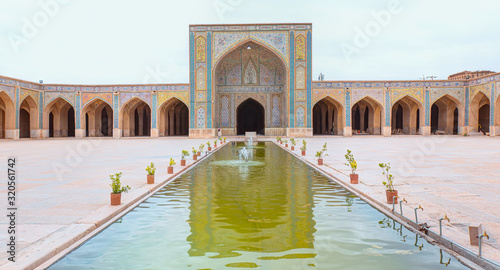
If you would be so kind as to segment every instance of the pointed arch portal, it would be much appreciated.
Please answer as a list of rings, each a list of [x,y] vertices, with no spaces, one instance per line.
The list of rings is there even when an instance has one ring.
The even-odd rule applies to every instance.
[[[254,131],[258,133],[256,134],[264,135],[265,129],[265,122],[264,107],[259,103],[253,99],[249,98],[238,106],[237,113],[237,134],[240,135],[246,134],[244,133]]]

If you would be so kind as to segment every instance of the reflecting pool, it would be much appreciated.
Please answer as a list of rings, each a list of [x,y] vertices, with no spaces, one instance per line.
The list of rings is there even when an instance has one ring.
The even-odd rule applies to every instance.
[[[467,269],[454,258],[428,243],[317,172],[311,169],[296,158],[272,143],[254,143],[253,147],[243,144],[227,145],[199,164],[193,169],[166,186],[116,222],[53,265],[51,269],[299,269]],[[252,152],[248,161],[237,158],[242,147]]]

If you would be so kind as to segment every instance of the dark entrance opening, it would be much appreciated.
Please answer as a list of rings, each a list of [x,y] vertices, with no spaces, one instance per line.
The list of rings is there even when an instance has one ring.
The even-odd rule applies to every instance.
[[[237,134],[242,135],[248,132],[254,131],[261,135],[265,135],[265,127],[264,108],[256,101],[252,99],[248,99],[240,104],[237,110]]]
[[[73,108],[71,107],[68,111],[67,115],[68,119],[68,137],[75,137],[75,112]]]
[[[24,109],[20,109],[20,122],[19,127],[20,125],[20,138],[29,138],[31,137],[30,122],[30,113]]]
[[[484,105],[479,109],[479,115],[478,120],[479,123],[478,128],[478,132],[483,132],[485,135],[488,131],[489,132],[490,112],[490,105],[488,104]]]
[[[397,111],[396,114],[396,129],[403,129],[403,109],[401,105],[398,105]]]
[[[101,116],[101,131],[104,137],[105,136],[110,136],[108,126],[110,123],[109,124],[108,113],[106,107],[102,109]]]
[[[89,116],[86,112],[85,116],[85,120],[86,132],[85,130],[86,134],[86,137],[89,137]]]
[[[453,128],[453,134],[458,134],[458,110],[457,107],[454,111],[454,115]]]
[[[435,133],[439,128],[439,109],[437,105],[433,104],[431,108],[431,133]]]
[[[54,116],[52,112],[49,115],[49,137],[54,137]]]

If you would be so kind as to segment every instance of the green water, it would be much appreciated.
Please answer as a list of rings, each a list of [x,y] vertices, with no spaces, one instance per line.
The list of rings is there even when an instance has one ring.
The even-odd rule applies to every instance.
[[[195,168],[168,185],[93,238],[55,264],[49,269],[285,269],[464,269],[465,267],[452,257],[429,244],[323,176],[312,170],[294,157],[271,143],[260,143],[251,149],[252,157],[249,162],[237,161],[237,151],[244,145],[232,146],[228,145],[203,161]]]

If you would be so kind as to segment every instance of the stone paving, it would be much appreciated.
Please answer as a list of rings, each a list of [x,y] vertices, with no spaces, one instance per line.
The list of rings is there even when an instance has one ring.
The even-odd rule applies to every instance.
[[[136,138],[119,140],[107,139],[65,139],[0,141],[0,171],[6,172],[7,156],[18,157],[18,230],[18,255],[16,264],[8,263],[6,251],[0,252],[0,269],[20,269],[41,263],[104,223],[111,217],[147,194],[168,177],[166,170],[168,160],[172,156],[179,163],[181,149],[188,150],[208,141],[205,139],[167,138],[157,139]],[[500,137],[430,136],[395,136],[388,138],[376,136],[355,136],[351,138],[332,136],[321,136],[312,138],[305,138],[308,143],[307,160],[315,163],[314,155],[325,141],[329,144],[324,168],[347,183],[349,170],[344,164],[345,149],[351,149],[358,163],[360,182],[355,188],[376,200],[385,201],[384,188],[381,183],[383,179],[378,162],[390,162],[399,194],[409,202],[404,207],[405,216],[414,218],[413,209],[421,205],[424,209],[419,215],[419,221],[428,223],[433,231],[439,232],[437,219],[447,214],[451,222],[443,221],[443,235],[457,243],[477,252],[477,247],[468,245],[468,226],[481,224],[490,237],[483,251],[485,257],[500,262],[500,154]],[[122,206],[116,207],[109,206],[109,175],[116,172],[123,172],[122,182],[132,187],[131,192],[124,194]],[[146,185],[146,167],[152,160],[158,168],[155,186]],[[5,248],[7,225],[6,214],[0,217],[0,245]],[[6,181],[0,181],[0,193],[6,210]],[[182,169],[176,164],[175,172]]]

